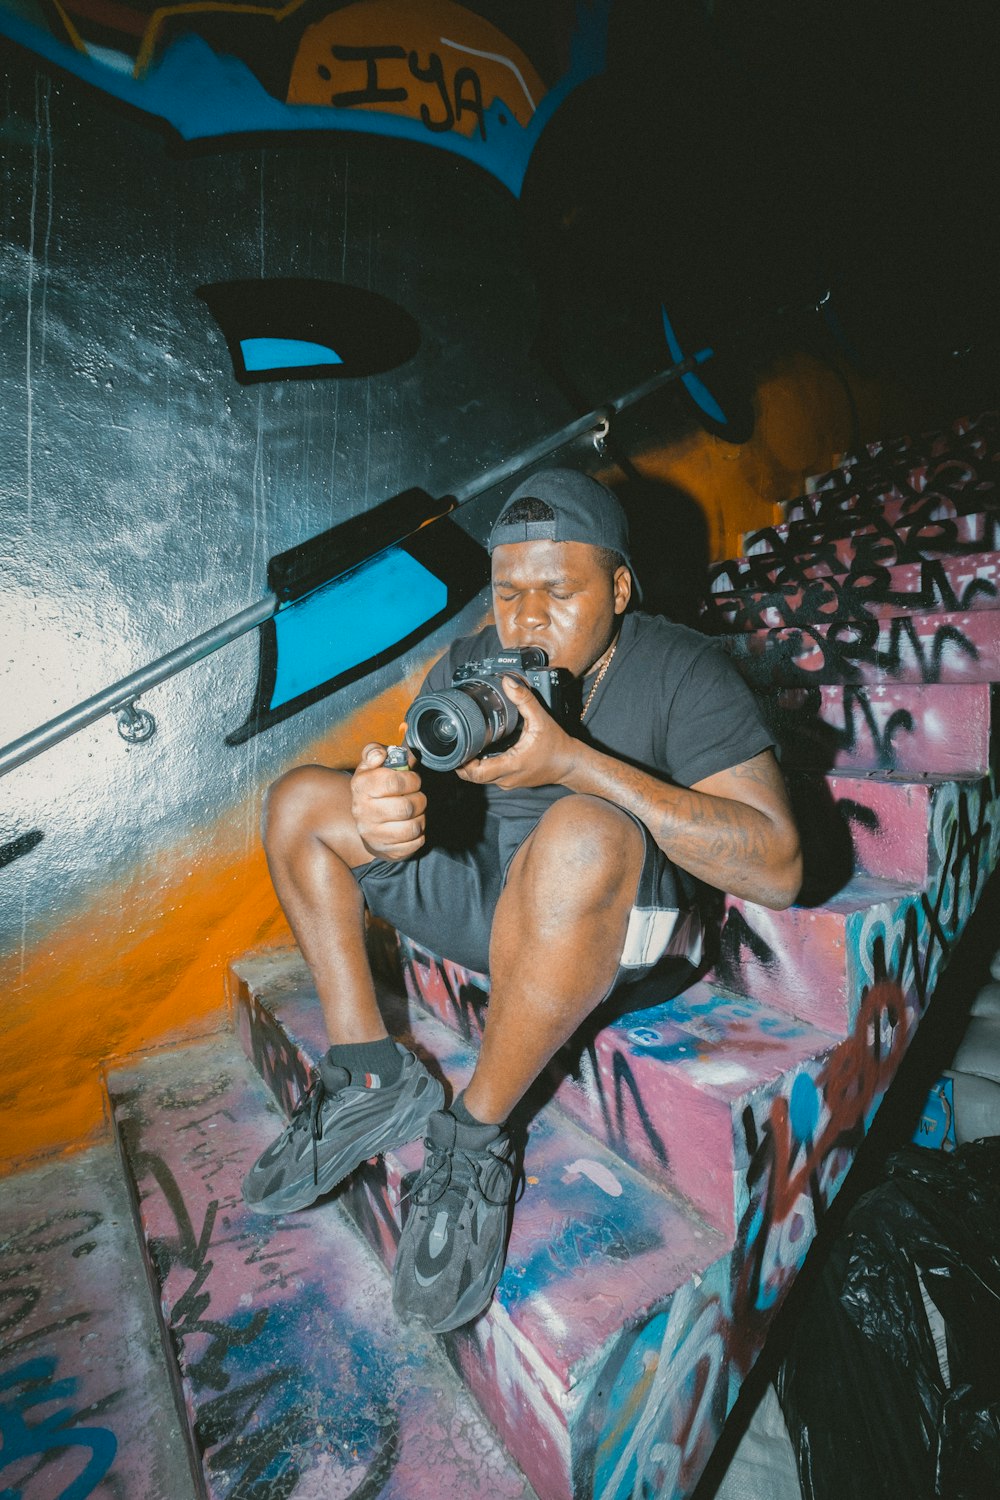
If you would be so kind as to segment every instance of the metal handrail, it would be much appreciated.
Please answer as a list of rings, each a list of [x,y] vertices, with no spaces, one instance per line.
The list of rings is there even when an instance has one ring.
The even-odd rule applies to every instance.
[[[119,717],[119,732],[133,743],[148,739],[155,730],[155,722],[148,712],[135,708],[139,694],[188,668],[273,617],[281,603],[272,592],[254,604],[1,748],[0,777],[114,711]],[[670,382],[683,377],[713,355],[709,348],[656,374],[623,395],[581,417],[461,486],[453,495],[454,510],[590,431],[599,452],[609,431],[611,417]]]

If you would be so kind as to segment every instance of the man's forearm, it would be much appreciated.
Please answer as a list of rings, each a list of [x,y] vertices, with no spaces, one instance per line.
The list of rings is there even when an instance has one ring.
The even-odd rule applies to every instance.
[[[633,814],[647,827],[660,848],[675,864],[709,885],[741,897],[778,909],[789,905],[797,893],[801,870],[797,836],[791,819],[731,797],[677,787],[586,745],[580,745],[564,783],[571,791],[599,796]],[[768,794],[767,779],[751,760],[738,768],[752,797],[756,788]]]

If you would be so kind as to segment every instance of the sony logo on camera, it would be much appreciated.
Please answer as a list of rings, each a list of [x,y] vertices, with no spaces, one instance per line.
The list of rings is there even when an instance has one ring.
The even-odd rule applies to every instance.
[[[556,719],[567,719],[566,698],[561,670],[550,668],[545,650],[533,647],[507,651],[456,668],[450,689],[419,694],[406,714],[406,742],[420,757],[422,764],[439,771],[452,770],[481,755],[501,753],[516,741],[522,722],[517,708],[503,691],[502,676],[514,675],[526,682]]]

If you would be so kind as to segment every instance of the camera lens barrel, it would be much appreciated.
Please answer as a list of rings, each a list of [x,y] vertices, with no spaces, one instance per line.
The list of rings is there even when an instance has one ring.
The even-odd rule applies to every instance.
[[[406,716],[406,741],[419,755],[423,765],[438,771],[448,771],[458,768],[513,732],[520,715],[500,689],[499,683],[483,679],[471,679],[449,689],[422,694],[413,702]]]

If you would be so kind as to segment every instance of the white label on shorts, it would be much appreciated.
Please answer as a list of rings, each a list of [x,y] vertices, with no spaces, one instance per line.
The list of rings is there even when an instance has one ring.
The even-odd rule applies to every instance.
[[[651,965],[667,954],[683,957],[696,966],[700,962],[702,953],[702,929],[699,914],[694,911],[632,907],[620,963],[622,967],[642,967]]]

